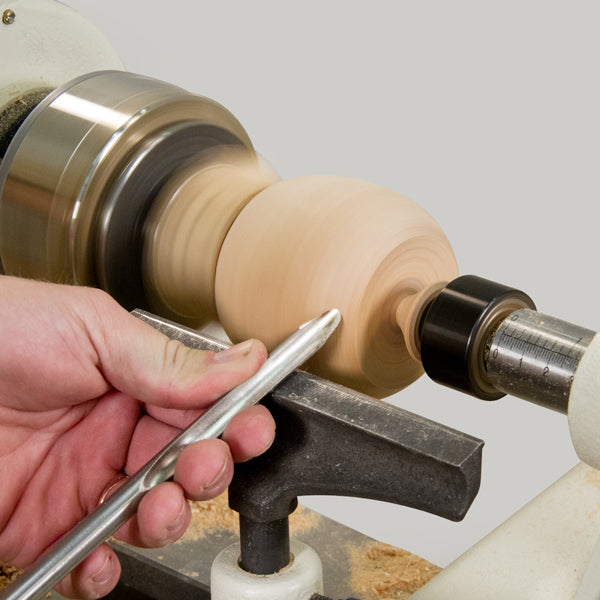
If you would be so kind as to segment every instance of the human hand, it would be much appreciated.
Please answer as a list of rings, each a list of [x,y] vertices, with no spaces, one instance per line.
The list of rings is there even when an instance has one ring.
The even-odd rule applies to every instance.
[[[140,467],[222,395],[255,373],[267,357],[263,344],[253,339],[221,353],[195,351],[169,339],[132,316],[101,290],[54,285],[0,275],[0,471],[3,483],[0,499],[0,560],[16,566],[27,567],[52,543],[98,506],[100,500]],[[114,537],[137,546],[158,547],[180,538],[189,524],[191,512],[186,499],[210,499],[225,490],[233,475],[233,460],[245,461],[267,450],[274,437],[274,423],[266,408],[257,405],[236,415],[220,440],[204,440],[186,448],[178,460],[174,480],[155,487],[142,498],[137,513]],[[103,543],[55,588],[66,597],[96,598],[107,594],[117,583],[121,571],[117,556]]]

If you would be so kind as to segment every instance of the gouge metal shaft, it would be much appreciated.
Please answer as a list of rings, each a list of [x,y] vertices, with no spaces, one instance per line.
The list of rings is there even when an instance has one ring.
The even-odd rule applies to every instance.
[[[262,367],[254,376],[228,393],[163,449],[93,512],[53,545],[10,586],[0,594],[0,600],[27,600],[40,598],[65,576],[89,554],[122,526],[136,511],[141,499],[148,490],[170,478],[174,473],[176,461],[181,452],[190,444],[200,440],[219,436],[225,429],[232,417],[242,410],[257,403],[289,374],[308,360],[318,349],[322,347],[341,320],[340,311],[333,309],[303,325],[271,353]]]

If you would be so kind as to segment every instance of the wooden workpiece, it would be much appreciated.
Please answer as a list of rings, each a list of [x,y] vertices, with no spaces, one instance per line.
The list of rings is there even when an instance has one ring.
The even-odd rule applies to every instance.
[[[228,150],[181,170],[164,186],[149,215],[144,256],[145,283],[156,311],[194,327],[217,317],[233,342],[252,337],[261,338],[271,350],[301,324],[332,308],[340,309],[343,319],[341,327],[307,367],[316,374],[379,398],[391,394],[411,383],[422,373],[416,331],[420,314],[429,299],[443,284],[457,276],[456,262],[449,243],[439,226],[425,210],[401,195],[372,183],[336,176],[309,176],[283,181],[246,150]]]
[[[280,182],[266,188],[248,203],[233,224],[224,242],[217,265],[215,294],[219,318],[225,330],[234,341],[258,335],[271,349],[302,323],[331,308],[339,308],[343,318],[341,327],[309,364],[309,369],[319,375],[376,397],[388,395],[408,385],[422,373],[422,365],[409,353],[401,325],[416,322],[412,315],[422,307],[407,300],[441,282],[453,279],[457,274],[456,262],[449,243],[441,229],[427,212],[403,196],[368,182],[333,176],[307,176]]]

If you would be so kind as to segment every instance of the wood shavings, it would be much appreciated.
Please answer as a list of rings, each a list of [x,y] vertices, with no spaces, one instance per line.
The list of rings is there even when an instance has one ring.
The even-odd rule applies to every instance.
[[[438,574],[442,570],[427,561],[407,551],[379,542],[371,542],[359,548],[354,547],[350,549],[351,577],[351,587],[357,595],[365,600],[404,600]]]
[[[228,503],[227,491],[216,498],[210,500],[204,501],[191,502],[192,517],[191,522],[183,539],[190,540],[196,540],[204,538],[206,535],[218,529],[225,529],[237,533],[239,530],[237,519],[237,514],[229,508]]]
[[[192,521],[183,539],[190,540],[196,540],[204,538],[208,534],[220,529],[225,529],[239,535],[239,524],[238,513],[229,508],[227,491],[216,498],[211,500],[198,502],[191,502],[192,512]],[[317,526],[321,515],[300,506],[290,517],[290,534],[294,535],[311,529]]]
[[[15,567],[10,566],[0,561],[0,590],[6,587],[17,578],[21,571]]]

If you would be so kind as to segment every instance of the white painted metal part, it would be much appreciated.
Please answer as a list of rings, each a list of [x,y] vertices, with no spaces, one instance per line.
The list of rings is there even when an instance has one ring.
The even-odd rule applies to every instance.
[[[572,600],[598,600],[600,597],[600,538],[595,546],[590,558],[587,568],[582,578],[576,594]]]
[[[579,458],[586,463],[596,468],[600,468],[600,334],[597,334],[592,340],[578,366],[572,385],[569,400],[568,416],[569,426],[572,441]]]
[[[600,473],[581,462],[565,475],[449,566],[423,588],[412,596],[410,600],[480,600],[487,598],[498,600],[568,600],[574,597],[589,561],[600,532]]]
[[[0,108],[12,100],[27,92],[43,88],[55,88],[85,73],[101,70],[123,70],[122,62],[109,42],[99,30],[76,11],[55,0],[0,0],[0,30],[0,54],[2,61],[0,72]]]
[[[211,571],[211,600],[308,600],[316,593],[323,594],[323,579],[321,562],[315,551],[308,546],[296,540],[291,540],[292,564],[285,569],[272,575],[257,575],[251,574],[241,569],[238,564],[240,553],[240,547],[238,543],[228,547],[217,556],[213,563]]]

